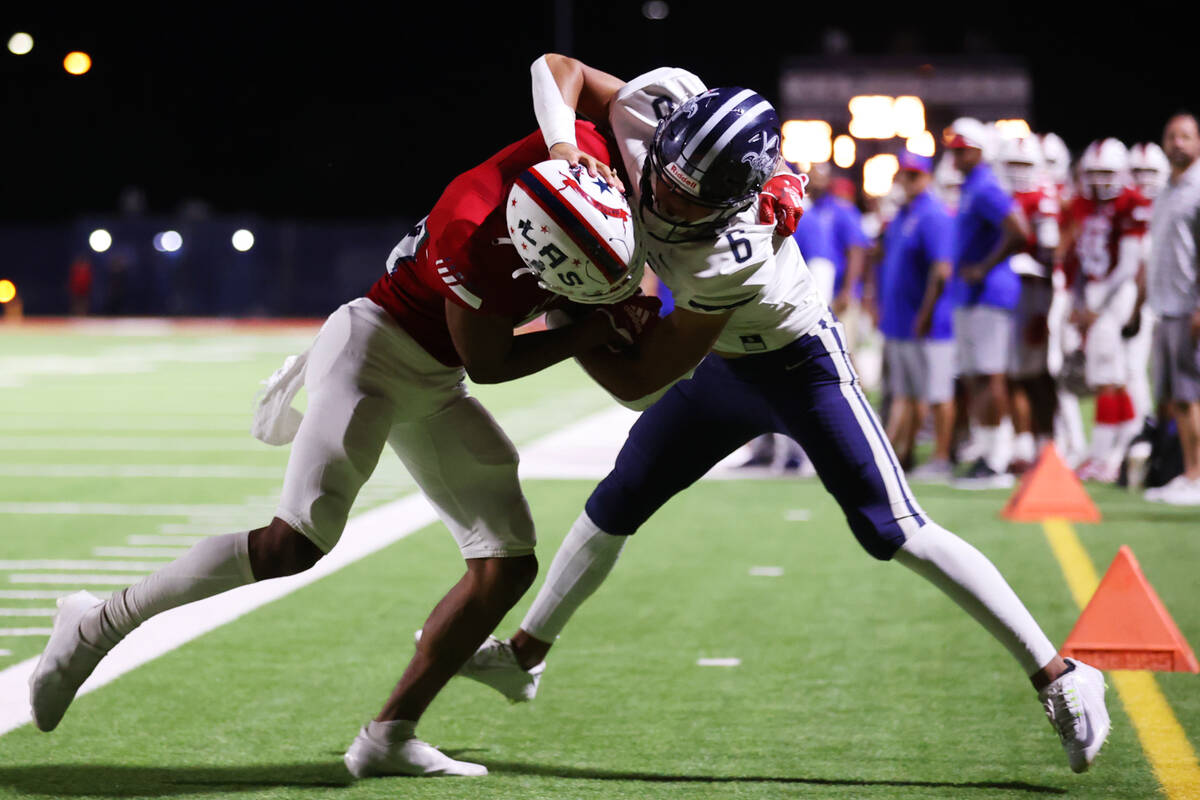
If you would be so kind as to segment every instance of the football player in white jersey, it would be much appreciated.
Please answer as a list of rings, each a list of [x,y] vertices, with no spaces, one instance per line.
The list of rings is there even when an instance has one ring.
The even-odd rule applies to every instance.
[[[939,587],[998,639],[1028,674],[1076,772],[1087,769],[1109,731],[1102,674],[1090,666],[1061,657],[994,565],[974,547],[932,521],[915,501],[878,420],[862,392],[845,347],[841,326],[817,293],[794,241],[760,220],[760,193],[779,160],[779,121],[771,104],[752,91],[739,88],[707,89],[697,76],[680,69],[660,68],[626,82],[567,57],[549,54],[532,64],[535,113],[555,157],[593,167],[592,160],[575,152],[569,124],[577,110],[612,129],[648,264],[673,292],[677,307],[645,335],[632,359],[598,350],[579,359],[592,376],[623,401],[662,395],[635,423],[611,473],[597,486],[554,558],[542,588],[516,634],[509,640],[490,639],[459,673],[491,685],[513,700],[531,700],[545,666],[544,656],[573,612],[604,581],[626,541],[662,504],[751,437],[768,432],[784,432],[803,444],[825,485],[840,504],[859,543],[876,559],[895,559]]]

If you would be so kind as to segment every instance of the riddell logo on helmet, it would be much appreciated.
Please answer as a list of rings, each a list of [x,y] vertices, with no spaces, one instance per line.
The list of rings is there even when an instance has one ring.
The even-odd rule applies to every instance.
[[[699,182],[686,174],[676,163],[673,162],[666,165],[666,170],[670,176],[684,188],[693,194],[698,194]]]

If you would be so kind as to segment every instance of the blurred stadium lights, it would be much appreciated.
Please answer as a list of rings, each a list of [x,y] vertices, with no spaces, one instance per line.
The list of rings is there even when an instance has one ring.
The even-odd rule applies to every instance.
[[[857,139],[888,139],[894,137],[896,128],[893,118],[893,97],[881,95],[859,95],[851,98],[848,103],[850,114],[849,133]]]
[[[915,136],[908,138],[906,142],[906,149],[918,155],[930,157],[934,157],[936,150],[936,146],[934,138],[931,132],[927,131],[923,131]]]
[[[830,161],[833,150],[831,134],[832,130],[829,123],[821,120],[789,120],[782,125],[783,142],[782,149],[784,159],[791,162],[800,162],[817,163]]]
[[[254,245],[254,236],[252,232],[246,229],[239,229],[233,233],[231,240],[233,247],[240,252],[248,252]]]
[[[108,250],[112,244],[112,238],[109,232],[104,229],[96,229],[90,234],[88,239],[89,245],[95,252],[102,253]]]
[[[888,194],[891,189],[894,177],[898,169],[898,160],[896,156],[889,153],[881,153],[870,158],[863,164],[863,190],[870,197],[882,197]]]
[[[153,238],[153,247],[159,252],[165,252],[172,253],[177,251],[182,247],[183,241],[182,237],[177,231],[169,230],[156,234]]]
[[[925,106],[919,97],[911,96],[900,96],[895,98],[892,109],[894,132],[895,137],[908,139],[920,135],[925,129]]]
[[[30,34],[22,32],[17,32],[11,36],[8,42],[8,50],[15,55],[24,55],[29,53],[33,49],[34,41]]]
[[[10,280],[4,279],[0,281],[0,304],[5,304],[13,300],[16,296],[16,285]]]
[[[1027,137],[1031,134],[1031,128],[1027,121],[1023,119],[1000,119],[995,122],[995,127],[1000,136],[1004,139],[1021,139]]]
[[[82,75],[86,73],[91,69],[92,61],[88,54],[80,51],[74,51],[69,53],[64,57],[63,64],[64,69],[69,73],[73,75]]]
[[[669,15],[670,11],[668,3],[663,0],[648,0],[642,4],[642,12],[644,17],[649,20],[663,20]]]
[[[855,141],[851,136],[843,134],[838,136],[833,143],[833,159],[836,166],[843,169],[847,169],[854,165],[856,158],[856,145]]]

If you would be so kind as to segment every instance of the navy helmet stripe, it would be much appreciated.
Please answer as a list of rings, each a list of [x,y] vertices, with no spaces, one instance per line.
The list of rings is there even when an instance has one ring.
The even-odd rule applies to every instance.
[[[727,128],[721,136],[708,150],[700,160],[698,166],[703,171],[707,171],[715,158],[719,155],[731,139],[750,125],[757,124],[762,120],[764,125],[772,106],[766,100],[761,101],[739,116],[736,122]],[[763,151],[765,152],[769,143],[765,141],[763,145]],[[769,132],[763,131],[762,136],[767,137]]]
[[[685,159],[691,161],[697,152],[704,153],[708,150],[724,130],[739,118],[733,113],[739,105],[755,96],[755,93],[748,89],[740,89],[722,105],[696,133],[687,144],[682,153]]]
[[[540,173],[530,169],[521,174],[516,181],[527,193],[564,231],[601,271],[610,283],[620,278],[625,273],[627,264],[611,249],[604,239],[578,211],[563,201]]]

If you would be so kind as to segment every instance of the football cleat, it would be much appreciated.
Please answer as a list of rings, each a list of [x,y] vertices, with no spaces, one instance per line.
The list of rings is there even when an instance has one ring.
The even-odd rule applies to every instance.
[[[1011,488],[1015,482],[1015,477],[1007,472],[1001,473],[997,472],[988,464],[984,458],[980,457],[972,465],[965,475],[954,480],[952,485],[956,488],[971,490],[977,490],[1001,488]]]
[[[490,636],[459,670],[457,674],[480,682],[494,689],[503,695],[512,703],[527,702],[536,696],[540,679],[546,667],[545,660],[527,670],[520,666],[510,640],[501,640],[494,636]],[[422,630],[413,634],[416,641],[420,641]]]
[[[414,737],[391,744],[369,735],[368,728],[364,726],[346,752],[343,760],[349,772],[356,778],[393,775],[435,777],[448,776],[479,777],[488,775],[488,769],[483,765],[452,759],[437,748]]]
[[[1110,720],[1105,703],[1105,680],[1100,671],[1084,663],[1067,658],[1068,670],[1038,692],[1048,720],[1059,735],[1071,769],[1078,774],[1086,771],[1096,756],[1107,737],[1110,729]]]
[[[41,731],[49,732],[57,726],[79,689],[106,653],[85,643],[80,633],[80,622],[84,615],[103,601],[86,591],[80,591],[58,600],[58,608],[47,645],[29,678],[30,700],[34,722]]]

